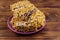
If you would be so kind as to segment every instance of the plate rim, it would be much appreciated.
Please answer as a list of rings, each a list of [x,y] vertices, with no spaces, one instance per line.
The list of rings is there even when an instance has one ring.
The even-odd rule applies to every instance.
[[[11,17],[10,15],[7,21],[8,28],[12,31],[19,34],[32,34],[42,30],[44,27],[46,23],[46,20],[44,20],[44,25],[42,26],[41,27],[39,30],[32,32],[19,32],[13,29],[11,23],[10,25],[10,21],[13,16],[12,14]]]

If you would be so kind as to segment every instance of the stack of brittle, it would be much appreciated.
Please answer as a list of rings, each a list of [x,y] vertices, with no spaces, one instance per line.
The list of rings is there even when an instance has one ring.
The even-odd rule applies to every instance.
[[[13,17],[12,17],[11,21],[10,21],[13,26],[14,29],[21,32],[26,32],[35,31],[39,28],[44,25],[45,17],[45,15],[43,14],[44,13],[39,10],[37,10],[39,9],[35,7],[31,2],[27,1],[21,1],[16,3],[15,3],[11,5],[10,6],[11,9],[13,13]]]

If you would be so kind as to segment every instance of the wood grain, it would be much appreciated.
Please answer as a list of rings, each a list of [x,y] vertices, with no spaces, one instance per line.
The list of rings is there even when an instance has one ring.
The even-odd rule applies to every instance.
[[[51,37],[59,36],[60,34],[56,34],[59,33],[60,33],[59,30],[60,32],[60,22],[47,22],[46,26],[45,27],[42,31],[37,33],[34,37],[34,34],[33,37],[39,38],[40,36],[44,36]],[[6,25],[1,27],[0,28],[0,37],[16,37],[16,34],[10,31]],[[18,34],[17,37],[19,36]],[[40,34],[42,35],[39,35]],[[37,36],[38,36],[39,37],[37,37]]]
[[[10,5],[19,1],[22,1],[20,0],[0,0],[0,40],[60,40],[60,0],[28,0],[32,3],[40,10],[45,14],[46,18],[46,23],[45,28],[37,33],[30,35],[20,35],[13,32],[8,28],[7,23],[7,19],[8,19],[10,15],[12,15],[13,12],[10,10]]]
[[[43,11],[46,16],[47,21],[53,21],[60,22],[60,8],[38,8],[40,11],[41,9],[42,13]],[[3,20],[3,22],[7,20],[10,15],[12,15],[12,11],[9,11],[5,12],[7,11],[3,12],[1,10],[0,15],[0,22],[2,22]],[[5,10],[4,8],[3,10]],[[53,20],[53,18],[54,18],[54,19]]]

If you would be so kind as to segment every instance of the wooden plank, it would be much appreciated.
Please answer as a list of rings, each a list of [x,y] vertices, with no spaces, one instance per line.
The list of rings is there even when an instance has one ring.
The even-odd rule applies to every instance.
[[[28,36],[28,35],[25,35],[25,36],[24,35],[22,36],[22,35],[15,34],[14,32],[11,31],[11,30],[9,30],[7,26],[4,26],[2,25],[2,27],[0,27],[0,37],[18,37],[19,36],[19,37],[23,37],[24,36],[24,37],[26,36],[26,37],[40,38],[40,37],[43,37],[44,38],[44,37],[57,37],[60,36],[60,22],[47,22],[46,26],[45,27],[43,30],[31,36],[30,35]],[[1,24],[1,23],[0,24]],[[2,28],[2,29],[1,29]]]
[[[4,11],[6,12],[2,11],[4,12],[0,11],[0,16],[9,16],[13,14],[12,11],[6,11],[8,12]]]
[[[43,11],[46,16],[46,20],[50,22],[50,21],[53,22],[53,21],[56,22],[60,22],[60,8],[39,8],[40,11],[41,9],[42,13]],[[5,21],[10,17],[8,16],[12,15],[12,12],[10,11],[3,12],[5,11],[1,12],[0,10],[0,21]],[[4,10],[4,9],[3,8],[3,10]],[[53,18],[54,18],[54,19],[53,20]]]
[[[31,1],[36,7],[41,8],[39,7],[43,8],[41,7],[48,8],[60,8],[60,0],[31,0]]]
[[[57,40],[57,38],[26,38],[14,37],[16,38],[9,37],[5,38],[7,37],[1,37],[0,40]]]
[[[53,38],[54,38],[58,36],[60,36],[59,34],[56,33],[58,32],[53,31],[49,31],[43,32],[45,31],[41,32],[41,31],[35,34],[31,35],[22,35],[16,34],[13,32],[9,30],[0,30],[0,37],[18,37],[25,38],[23,37],[27,38],[31,38],[29,37],[34,38],[50,38],[48,37]],[[59,31],[58,33],[60,33]]]
[[[7,22],[9,16],[2,16],[1,14],[0,18],[0,22]]]
[[[28,0],[30,1],[36,6],[40,8],[40,7],[44,7],[47,8],[45,7],[56,8],[60,8],[60,0]],[[0,5],[2,5],[4,7],[8,8],[9,5],[17,2],[21,0],[0,0]],[[5,6],[6,3],[7,6]]]
[[[50,21],[53,22],[53,21],[56,22],[54,21],[59,22],[60,20],[60,9],[58,8],[38,8],[42,11],[42,13],[43,11],[46,16],[46,20],[50,22]]]

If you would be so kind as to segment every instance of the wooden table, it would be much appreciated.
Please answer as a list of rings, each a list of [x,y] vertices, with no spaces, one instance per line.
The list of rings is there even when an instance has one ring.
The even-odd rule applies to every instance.
[[[30,0],[39,10],[43,11],[46,16],[46,20],[47,22],[45,28],[41,31],[35,34],[29,35],[20,35],[15,33],[8,29],[7,22],[8,17],[13,13],[11,11],[9,5],[19,1],[20,0],[0,0],[0,40],[17,40],[15,39],[20,40],[60,40],[60,0]]]

